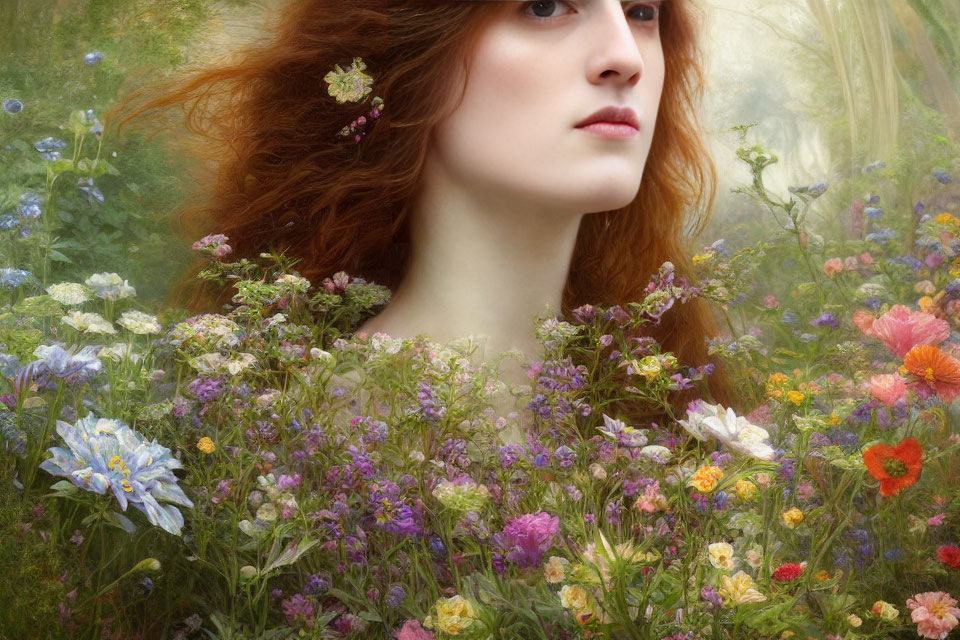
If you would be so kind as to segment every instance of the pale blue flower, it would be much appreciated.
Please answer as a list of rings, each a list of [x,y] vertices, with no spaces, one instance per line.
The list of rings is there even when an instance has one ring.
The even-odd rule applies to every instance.
[[[78,178],[78,189],[86,195],[88,203],[92,202],[92,200],[96,200],[97,202],[102,204],[104,201],[104,196],[100,190],[94,186],[93,178]]]
[[[84,63],[88,66],[93,66],[101,62],[104,58],[104,54],[98,51],[94,51],[89,53],[84,56]]]
[[[6,267],[0,270],[0,287],[13,289],[19,287],[33,275],[30,272],[25,270]]]
[[[26,389],[26,383],[31,379],[37,380],[39,386],[44,386],[49,380],[51,376],[65,380],[68,384],[78,383],[91,377],[101,370],[102,364],[97,355],[101,347],[97,345],[86,346],[78,351],[74,348],[70,350],[65,350],[59,345],[40,345],[32,353],[39,358],[22,367],[18,374],[18,388]]]
[[[91,415],[72,424],[62,421],[57,421],[57,431],[70,450],[56,447],[48,449],[53,457],[41,463],[40,468],[53,475],[65,477],[80,488],[102,494],[110,490],[125,512],[129,503],[145,514],[150,522],[175,535],[180,535],[184,522],[182,514],[173,504],[191,508],[195,506],[178,485],[173,470],[183,468],[181,462],[171,455],[171,451],[154,441],[146,441],[143,436],[117,420],[97,418]]]
[[[2,106],[3,110],[11,114],[18,114],[23,108],[23,103],[16,99],[10,99],[3,100]]]
[[[47,137],[36,143],[34,146],[37,151],[42,153],[64,148],[68,145],[65,141],[51,137]]]

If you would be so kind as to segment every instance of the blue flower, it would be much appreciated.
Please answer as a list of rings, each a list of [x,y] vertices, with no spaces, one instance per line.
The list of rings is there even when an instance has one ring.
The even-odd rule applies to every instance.
[[[104,54],[98,51],[93,52],[89,53],[84,56],[84,63],[88,66],[93,66],[101,62],[104,58]]]
[[[65,141],[51,137],[47,137],[36,143],[34,146],[37,151],[42,153],[64,148],[68,145]]]
[[[792,310],[788,309],[783,312],[781,316],[781,323],[786,324],[797,324],[799,321],[799,316]]]
[[[13,289],[21,286],[24,282],[32,277],[31,272],[24,270],[7,267],[0,269],[0,287]]]
[[[21,221],[17,217],[8,214],[0,217],[0,230],[9,231],[19,228]]]
[[[104,201],[104,197],[101,191],[94,186],[93,178],[79,178],[78,181],[78,189],[86,195],[88,204],[94,200],[102,204]]]
[[[914,206],[914,212],[915,216],[921,216],[925,209],[925,204],[921,201],[917,201]]]
[[[18,114],[23,108],[23,103],[16,99],[11,98],[3,101],[2,105],[2,109],[7,112],[11,114]]]
[[[32,379],[37,380],[39,386],[44,386],[51,376],[61,379],[65,379],[68,383],[77,383],[89,378],[101,370],[103,364],[97,356],[101,347],[97,345],[86,346],[78,351],[72,349],[68,351],[57,345],[42,345],[37,347],[33,353],[39,359],[29,363],[20,369],[18,373],[18,386],[21,390],[26,388],[26,382]]]
[[[102,494],[110,490],[125,512],[130,503],[145,514],[150,522],[175,535],[179,535],[185,520],[179,510],[171,504],[160,505],[161,500],[190,508],[194,505],[178,485],[172,470],[182,468],[180,461],[171,455],[170,450],[154,441],[148,442],[138,433],[119,421],[95,417],[91,415],[72,424],[62,421],[57,421],[57,431],[70,450],[56,447],[48,449],[53,457],[41,463],[40,468],[53,475],[65,477],[80,488]]]
[[[863,211],[869,219],[876,220],[881,218],[883,214],[883,209],[876,207],[868,207]]]
[[[944,172],[939,170],[934,170],[933,174],[940,183],[944,184],[948,184],[952,182],[951,178],[948,174]]]
[[[878,228],[876,232],[871,233],[866,236],[865,240],[869,242],[875,242],[879,244],[886,244],[891,239],[897,236],[896,232],[888,228]]]
[[[833,329],[838,329],[840,325],[839,319],[835,313],[831,312],[825,312],[820,316],[810,321],[810,326],[821,327],[825,327]]]

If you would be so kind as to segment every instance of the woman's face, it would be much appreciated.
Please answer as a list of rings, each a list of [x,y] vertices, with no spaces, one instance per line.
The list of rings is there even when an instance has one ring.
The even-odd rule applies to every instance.
[[[618,0],[559,0],[534,2],[514,0],[500,3],[499,12],[478,43],[463,101],[437,132],[433,159],[439,162],[450,179],[478,193],[499,195],[513,203],[527,203],[552,210],[587,213],[616,209],[627,205],[637,194],[651,142],[664,80],[664,60],[659,34],[659,2],[622,2]],[[639,122],[638,130],[626,129],[627,137],[608,137],[575,126],[596,111],[608,106],[632,108]]]

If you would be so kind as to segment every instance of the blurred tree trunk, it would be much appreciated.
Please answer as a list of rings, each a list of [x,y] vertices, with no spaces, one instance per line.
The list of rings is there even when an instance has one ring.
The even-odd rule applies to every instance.
[[[914,55],[921,65],[925,76],[922,81],[916,83],[919,90],[929,91],[928,101],[945,116],[950,135],[954,142],[960,142],[960,103],[956,83],[951,80],[921,18],[916,9],[904,2],[893,0],[890,4],[909,38]],[[956,25],[960,23],[960,3],[948,5],[958,19],[951,29],[956,29]],[[957,76],[957,68],[952,70]]]

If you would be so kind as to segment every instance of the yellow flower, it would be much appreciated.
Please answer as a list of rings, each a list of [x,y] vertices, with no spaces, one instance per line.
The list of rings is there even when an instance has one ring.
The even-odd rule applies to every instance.
[[[733,488],[733,491],[738,498],[743,501],[748,501],[754,498],[758,491],[757,487],[752,482],[742,479],[736,482]]]
[[[555,556],[551,556],[551,557],[544,567],[545,580],[549,583],[554,584],[563,581],[565,577],[565,570],[569,563],[566,559]]]
[[[783,394],[782,390],[774,389],[775,390],[770,390],[765,393],[765,397],[771,397],[777,399],[782,399]]]
[[[814,575],[814,579],[818,581],[823,582],[829,579],[829,574],[826,570],[822,570]]]
[[[774,386],[785,384],[789,382],[789,378],[787,375],[780,372],[772,374],[768,377],[767,386],[771,387]]]
[[[933,299],[929,296],[923,296],[916,302],[921,312],[926,313],[932,313],[934,309],[935,305]]]
[[[886,621],[892,621],[897,619],[899,615],[899,611],[891,604],[882,600],[878,600],[874,604],[871,611],[872,614],[877,616]]]
[[[804,393],[797,391],[789,391],[787,394],[788,400],[797,406],[803,403],[806,397]]]
[[[733,548],[729,543],[721,542],[708,545],[709,558],[712,565],[718,569],[731,570],[734,568]]]
[[[702,254],[698,254],[694,255],[692,259],[694,264],[696,265],[709,260],[714,256],[713,252]]]
[[[719,590],[719,594],[728,606],[735,606],[743,604],[766,601],[767,597],[756,590],[756,586],[752,578],[741,570],[732,577],[725,575],[721,577],[722,586]]]
[[[862,619],[858,616],[852,613],[846,617],[848,624],[856,629],[862,625]]]
[[[448,598],[441,598],[435,603],[436,619],[429,615],[424,621],[423,626],[427,628],[435,628],[444,633],[452,635],[458,635],[464,629],[472,624],[476,618],[474,608],[468,600],[459,595]]]
[[[939,224],[952,225],[960,225],[960,220],[948,213],[944,212],[945,213],[938,214],[935,218],[935,222]]]
[[[783,513],[782,517],[785,524],[792,529],[797,527],[802,521],[804,517],[803,512],[799,509],[794,507]]]
[[[830,426],[835,426],[839,424],[841,420],[839,415],[835,413],[831,413],[828,419],[827,424]]]
[[[198,441],[196,445],[199,450],[206,454],[210,454],[214,451],[216,447],[214,443],[211,438],[207,437],[203,437]]]
[[[709,465],[699,468],[691,479],[689,484],[702,493],[709,493],[716,487],[717,483],[723,476],[723,472],[718,466]]]
[[[561,604],[564,608],[573,610],[574,612],[581,611],[587,608],[587,591],[583,587],[576,585],[566,585],[561,588],[559,595]]]

